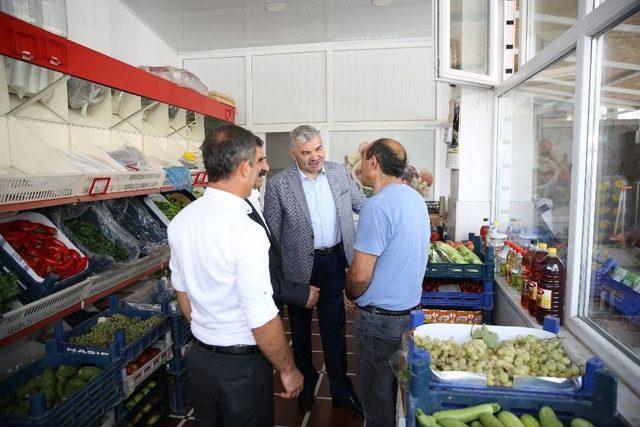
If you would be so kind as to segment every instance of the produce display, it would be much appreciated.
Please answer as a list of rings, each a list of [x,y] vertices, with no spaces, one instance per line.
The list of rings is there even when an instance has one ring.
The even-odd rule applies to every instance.
[[[144,351],[138,358],[128,364],[127,363],[126,371],[127,375],[132,375],[136,372],[142,367],[150,361],[162,351],[155,347],[150,347]]]
[[[12,301],[16,299],[20,294],[20,289],[17,283],[17,279],[15,275],[11,273],[0,273],[0,314],[3,314],[11,310],[11,305]]]
[[[168,199],[166,201],[158,200],[153,200],[154,203],[167,218],[168,220],[172,220],[183,208],[187,206],[187,204],[180,201]]]
[[[429,263],[443,263],[466,264],[482,264],[482,262],[478,256],[473,252],[474,248],[473,242],[469,241],[465,243],[448,241],[447,243],[437,241],[431,244],[429,252]]]
[[[105,256],[110,256],[119,262],[125,262],[129,257],[129,253],[127,249],[117,242],[111,240],[104,235],[99,227],[81,218],[68,219],[63,221],[65,225],[86,248],[93,253]]]
[[[562,427],[563,423],[559,421],[553,409],[547,406],[540,407],[537,418],[530,414],[524,414],[520,417],[506,410],[501,410],[499,403],[486,403],[470,407],[459,409],[439,410],[428,416],[421,408],[416,409],[416,421],[418,426],[423,427],[517,427]],[[578,418],[573,418],[570,423],[570,427],[595,427],[592,423],[584,419]]]
[[[83,388],[85,384],[102,372],[102,369],[94,366],[86,366],[78,368],[66,365],[60,365],[56,370],[48,368],[38,375],[32,378],[25,384],[16,389],[13,393],[3,396],[0,400],[0,413],[6,416],[23,417],[29,417],[29,396],[39,392],[45,396],[46,404],[47,408],[51,408],[67,399],[77,391]]]
[[[531,335],[519,336],[514,339],[499,341],[497,334],[484,327],[473,330],[471,340],[461,345],[457,344],[453,338],[442,340],[438,338],[432,339],[427,336],[415,336],[414,341],[417,346],[430,352],[432,369],[442,371],[466,371],[486,374],[488,386],[498,386],[509,387],[513,386],[514,375],[548,377],[569,378],[578,376],[582,374],[582,369],[571,361],[567,355],[559,338],[549,338],[541,339]]]
[[[121,329],[125,331],[127,345],[132,343],[147,333],[154,327],[160,323],[162,319],[158,316],[152,316],[147,319],[143,319],[136,317],[132,317],[120,314],[114,314],[103,321],[99,321],[96,325],[92,327],[88,333],[70,338],[70,342],[73,344],[88,345],[100,347],[106,347],[110,341],[112,341],[116,330]]]
[[[136,198],[122,198],[102,202],[114,219],[121,226],[133,236],[138,242],[142,253],[147,254],[158,248],[167,245],[167,230],[156,220],[151,215],[141,202]]]
[[[0,233],[10,245],[36,274],[43,278],[52,273],[58,275],[62,280],[80,273],[86,269],[89,259],[74,249],[68,247],[57,238],[58,230],[54,227],[26,220],[17,220],[0,223]]]
[[[482,324],[483,318],[482,311],[478,310],[469,310],[471,311],[461,310],[437,309],[426,308],[422,310],[425,315],[424,323],[442,323],[465,324]]]

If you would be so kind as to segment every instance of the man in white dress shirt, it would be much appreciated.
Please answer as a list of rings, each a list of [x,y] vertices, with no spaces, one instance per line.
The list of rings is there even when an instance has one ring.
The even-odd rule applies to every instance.
[[[197,426],[233,425],[244,426],[270,426],[274,424],[273,401],[273,367],[279,371],[284,391],[278,395],[287,398],[295,397],[301,392],[303,379],[294,362],[272,294],[269,270],[269,242],[263,229],[247,216],[252,210],[246,202],[261,167],[257,154],[258,139],[251,132],[234,125],[226,125],[218,128],[207,136],[201,147],[209,183],[204,195],[181,211],[170,223],[168,231],[171,253],[170,266],[180,308],[191,324],[194,341],[187,363],[192,390]]]

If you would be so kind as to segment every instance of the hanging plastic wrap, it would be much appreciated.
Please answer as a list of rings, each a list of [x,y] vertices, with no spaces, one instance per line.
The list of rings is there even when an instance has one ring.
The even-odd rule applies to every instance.
[[[128,231],[118,224],[104,205],[97,203],[65,205],[53,209],[50,216],[55,223],[83,253],[91,255],[95,259],[97,271],[103,271],[113,264],[120,265],[128,265],[133,263],[138,259],[140,252],[137,240]]]
[[[137,198],[110,199],[102,202],[116,221],[132,235],[138,240],[141,255],[147,255],[164,247],[168,244],[167,232],[166,228],[160,225]]]
[[[116,150],[107,152],[108,155],[130,171],[147,171],[160,169],[160,167],[147,158],[141,151],[131,145],[125,144]]]
[[[135,285],[136,289],[132,294],[127,296],[122,299],[123,304],[127,307],[138,310],[154,311],[160,311],[162,302],[169,302],[175,300],[175,291],[166,277],[158,279],[149,279],[142,281]],[[177,303],[170,303],[170,309],[173,315],[177,313]]]
[[[208,95],[208,89],[204,83],[199,78],[189,71],[170,66],[141,66],[138,68],[170,81],[181,87],[189,88],[206,96]]]
[[[41,27],[43,23],[42,16],[42,0],[0,0],[0,10],[3,12],[34,25]],[[66,17],[66,10],[65,15]]]
[[[67,38],[68,36],[67,9],[65,0],[40,0],[42,11],[42,27],[47,30],[62,37]]]
[[[49,79],[50,71],[45,68],[22,61],[11,58],[5,57],[4,62],[6,79],[10,93],[17,95],[21,99],[25,97],[31,97],[45,89],[50,84]],[[40,97],[40,101],[45,102],[48,100],[53,92],[53,90],[49,90]]]
[[[189,169],[187,166],[173,166],[171,167],[165,167],[166,177],[170,184],[177,190],[191,190],[191,177]]]
[[[75,110],[81,110],[82,117],[86,117],[87,109],[89,106],[96,105],[102,101],[106,95],[109,89],[105,86],[77,78],[73,77],[67,81],[68,101],[69,107]]]

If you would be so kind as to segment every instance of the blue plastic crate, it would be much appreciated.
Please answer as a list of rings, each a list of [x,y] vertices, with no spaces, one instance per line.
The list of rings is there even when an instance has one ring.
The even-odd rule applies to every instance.
[[[192,391],[191,386],[186,369],[178,375],[172,375],[168,376],[169,403],[171,415],[175,415],[182,416],[186,415],[192,405]]]
[[[484,245],[477,235],[474,239],[474,251],[483,262],[483,264],[461,264],[439,263],[428,263],[425,274],[426,278],[457,279],[466,279],[493,282],[494,278],[494,252],[492,247],[487,247],[483,252]]]
[[[502,408],[518,415],[526,413],[537,414],[539,408],[546,405],[553,409],[561,421],[567,422],[576,417],[585,418],[602,427],[626,425],[617,414],[617,378],[604,369],[604,364],[594,357],[587,362],[586,371],[582,379],[582,387],[578,390],[541,390],[499,387],[481,387],[461,384],[443,383],[432,380],[429,352],[415,347],[410,343],[408,352],[409,380],[407,395],[407,426],[412,427],[416,425],[414,416],[416,408],[420,408],[428,415],[438,410],[461,408],[482,403],[498,402]],[[558,319],[549,317],[545,318],[545,330],[556,333],[559,326]],[[419,313],[412,315],[412,325],[418,324]]]
[[[63,332],[62,323],[56,324],[56,336],[58,347],[61,352],[109,357],[114,354],[120,356],[120,362],[124,365],[138,357],[143,351],[157,340],[165,337],[169,327],[168,303],[162,303],[162,312],[123,308],[119,302],[117,296],[113,295],[109,297],[109,309],[75,327],[69,331]],[[88,332],[93,326],[97,324],[100,317],[108,317],[115,314],[119,314],[146,319],[158,314],[161,318],[160,323],[155,326],[146,334],[127,346],[125,331],[116,331],[114,339],[108,347],[100,347],[70,343],[71,337],[82,335]]]
[[[629,287],[609,277],[617,265],[615,260],[610,259],[605,262],[602,268],[596,271],[595,276],[594,295],[603,297],[606,302],[615,309],[625,316],[629,316],[632,321],[640,322],[640,294]]]
[[[451,307],[464,308],[476,310],[492,310],[493,306],[493,281],[483,281],[483,292],[479,293],[461,292],[444,292],[434,291],[422,292],[421,305],[432,307]]]
[[[174,356],[167,364],[167,372],[175,376],[179,375],[187,369],[187,361],[186,357],[177,357],[174,350]]]
[[[18,387],[25,384],[33,377],[48,368],[55,369],[63,364],[78,367],[82,365],[92,365],[102,368],[102,372],[91,380],[81,389],[76,392],[63,402],[47,410],[44,395],[39,393],[29,397],[30,411],[30,416],[22,418],[16,417],[0,416],[0,425],[7,426],[43,426],[90,425],[113,406],[122,400],[123,396],[122,378],[120,368],[117,359],[62,353],[58,352],[56,340],[51,340],[46,343],[46,356],[21,369],[0,383],[0,396],[4,396],[12,392]]]
[[[176,313],[171,316],[171,332],[173,343],[176,348],[181,348],[187,344],[191,341],[193,337],[190,325],[181,313]]]
[[[154,388],[140,399],[131,409],[127,409],[126,404],[129,401],[134,397],[136,393],[133,393],[129,398],[124,400],[115,407],[116,417],[116,421],[114,425],[117,427],[122,427],[127,426],[134,417],[138,413],[156,396],[160,396],[162,399],[166,399],[166,380],[164,375],[159,371],[143,383],[141,386],[147,385],[150,381],[154,381],[158,384]]]

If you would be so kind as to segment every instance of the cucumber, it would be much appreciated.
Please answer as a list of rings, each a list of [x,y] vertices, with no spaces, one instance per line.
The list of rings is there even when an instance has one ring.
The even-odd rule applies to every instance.
[[[468,427],[466,423],[463,422],[456,419],[446,418],[437,421],[438,424],[442,427]]]
[[[526,427],[541,427],[541,426],[537,418],[529,414],[525,414],[520,417],[520,419]]]
[[[595,427],[592,423],[584,419],[580,418],[575,418],[571,420],[570,427]]]
[[[505,427],[499,419],[497,418],[492,414],[483,414],[479,417],[481,422],[484,427]]]
[[[563,427],[563,425],[557,418],[554,411],[548,406],[545,406],[539,409],[539,420],[542,427]]]
[[[482,423],[480,421],[476,420],[475,419],[472,423],[471,421],[470,427],[483,427]]]
[[[483,414],[492,414],[500,409],[500,406],[496,403],[486,403],[479,405],[460,409],[444,410],[435,412],[431,415],[439,422],[443,419],[455,419],[466,423],[478,419]]]
[[[434,417],[426,415],[421,408],[417,408],[416,411],[416,418],[417,424],[421,427],[439,427]]]
[[[508,411],[501,411],[497,416],[500,421],[506,427],[526,427],[517,416]]]

